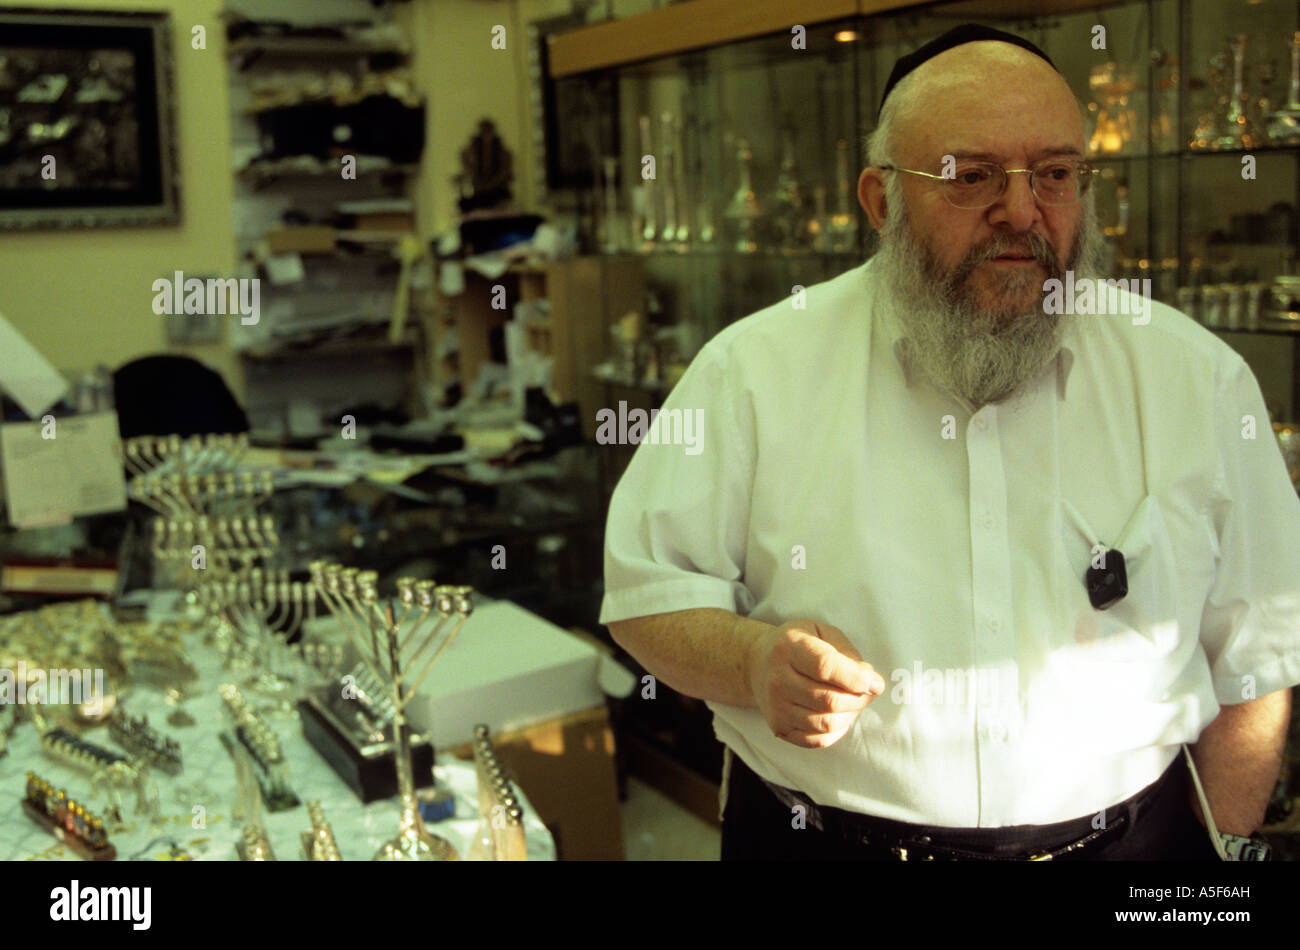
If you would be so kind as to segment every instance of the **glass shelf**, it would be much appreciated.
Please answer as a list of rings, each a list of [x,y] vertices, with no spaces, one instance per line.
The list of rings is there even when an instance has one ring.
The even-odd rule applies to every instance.
[[[1244,155],[1268,155],[1281,154],[1300,155],[1300,143],[1290,145],[1273,145],[1251,149],[1222,149],[1218,150],[1206,149],[1183,149],[1178,154],[1182,157],[1233,156],[1239,158]]]
[[[1201,325],[1216,333],[1235,333],[1286,336],[1294,337],[1300,334],[1300,323],[1295,324],[1286,324],[1264,325],[1254,328],[1232,328]]]
[[[1264,155],[1287,154],[1300,157],[1300,143],[1263,146],[1252,149],[1183,149],[1143,153],[1092,155],[1086,159],[1094,164],[1178,158],[1234,156],[1239,158],[1244,155]]]

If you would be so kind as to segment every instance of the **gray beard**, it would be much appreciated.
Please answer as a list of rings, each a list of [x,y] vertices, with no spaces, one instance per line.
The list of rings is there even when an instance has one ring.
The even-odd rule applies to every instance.
[[[1062,264],[1047,240],[1035,233],[996,236],[971,250],[948,274],[912,229],[899,181],[895,177],[887,184],[888,219],[880,231],[881,246],[875,257],[902,329],[912,366],[924,373],[939,388],[977,408],[1007,399],[1041,371],[1058,349],[1070,316],[1044,313],[1042,282],[1051,278],[1063,280],[1065,270],[1073,270],[1076,280],[1098,274],[1101,242],[1092,195],[1088,196],[1069,260]],[[1002,277],[1002,289],[1017,297],[1032,284],[1038,288],[1035,302],[1025,309],[1010,307],[991,309],[978,305],[967,279],[979,264],[1014,249],[1029,250],[1048,272],[1044,278],[1035,268],[1027,273],[1013,272]]]

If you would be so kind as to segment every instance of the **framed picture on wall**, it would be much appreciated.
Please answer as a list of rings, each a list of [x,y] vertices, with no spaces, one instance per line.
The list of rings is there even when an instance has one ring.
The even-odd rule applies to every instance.
[[[539,200],[571,197],[598,187],[602,157],[619,155],[618,117],[618,89],[616,77],[611,73],[553,79],[549,74],[549,36],[587,25],[586,17],[578,12],[528,22],[527,28],[530,107],[535,156],[534,191]]]
[[[66,228],[174,224],[180,220],[172,90],[171,23],[169,14],[34,10],[29,8],[0,7],[0,229]]]

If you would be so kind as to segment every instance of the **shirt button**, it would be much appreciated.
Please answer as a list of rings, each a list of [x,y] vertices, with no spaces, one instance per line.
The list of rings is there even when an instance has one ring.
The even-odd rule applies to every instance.
[[[988,618],[987,624],[988,630],[995,632],[1000,629],[1000,622],[996,617]]]
[[[998,742],[1006,742],[1009,736],[1009,729],[1004,723],[998,722],[986,725],[982,730],[983,736],[987,739]]]
[[[996,519],[991,515],[985,515],[982,523],[984,528],[991,530],[996,526]]]
[[[977,430],[983,432],[987,430],[988,424],[984,418],[977,418],[974,423]]]

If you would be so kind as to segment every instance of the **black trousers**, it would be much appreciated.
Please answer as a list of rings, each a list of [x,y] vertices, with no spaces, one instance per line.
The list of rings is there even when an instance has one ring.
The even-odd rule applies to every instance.
[[[891,861],[900,859],[892,849],[865,843],[839,828],[841,816],[850,824],[858,817],[841,810],[818,806],[825,819],[823,830],[793,820],[792,812],[738,756],[733,754],[727,800],[722,823],[721,860],[846,860]],[[1220,860],[1191,807],[1192,783],[1182,751],[1162,777],[1118,808],[1124,819],[1113,833],[1069,856],[1079,860],[1151,860],[1216,862]],[[989,843],[994,848],[1008,841],[1023,843],[1035,839],[1034,825],[1003,829],[971,829],[970,836]],[[919,836],[931,832],[950,836],[954,830],[886,822],[890,830],[909,829]],[[1038,842],[1025,850],[1051,846],[1052,842]]]

